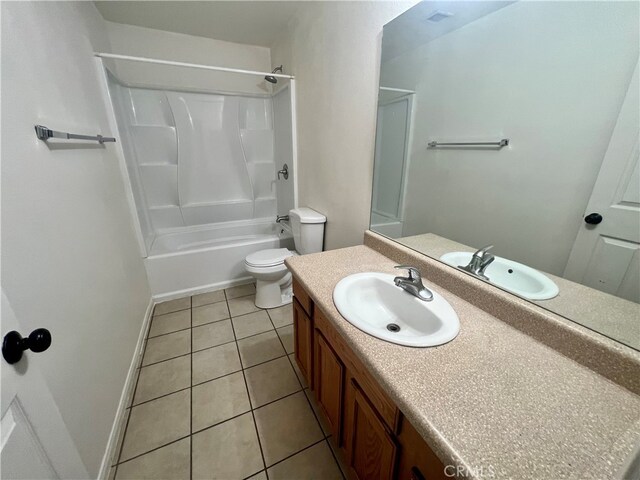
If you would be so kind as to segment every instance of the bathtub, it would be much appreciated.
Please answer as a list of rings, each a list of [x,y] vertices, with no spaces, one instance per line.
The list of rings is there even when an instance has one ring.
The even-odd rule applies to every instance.
[[[195,294],[248,282],[252,279],[244,270],[244,258],[250,253],[263,249],[284,247],[293,249],[293,240],[291,234],[270,219],[264,219],[184,228],[176,230],[168,230],[158,234],[153,242],[145,262],[149,281],[153,297],[157,301]]]

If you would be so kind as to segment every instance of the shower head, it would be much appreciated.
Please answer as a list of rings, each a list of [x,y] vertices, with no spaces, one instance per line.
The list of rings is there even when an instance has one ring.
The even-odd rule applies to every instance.
[[[277,82],[277,78],[271,75],[268,75],[264,77],[266,81],[271,82],[269,83],[276,84]],[[283,72],[283,65],[281,65],[277,67],[270,73]]]

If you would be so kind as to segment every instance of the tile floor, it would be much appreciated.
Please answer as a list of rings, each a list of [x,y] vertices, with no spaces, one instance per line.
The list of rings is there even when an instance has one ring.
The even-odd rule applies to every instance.
[[[338,462],[339,455],[319,414],[313,396],[300,376],[293,355],[292,305],[265,311],[254,306],[255,286],[250,284],[162,303],[155,307],[131,405],[125,417],[126,424],[109,477],[117,479],[345,479]]]

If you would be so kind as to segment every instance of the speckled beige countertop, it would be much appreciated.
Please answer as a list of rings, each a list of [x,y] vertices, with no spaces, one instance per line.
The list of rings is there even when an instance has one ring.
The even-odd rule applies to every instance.
[[[448,300],[460,317],[461,329],[458,337],[448,344],[432,348],[410,348],[389,343],[366,334],[350,324],[339,314],[333,303],[332,291],[339,280],[353,273],[369,271],[396,273],[393,261],[364,245],[337,250],[288,258],[285,263],[367,366],[373,375],[444,463],[466,467],[469,478],[556,479],[612,479],[630,455],[640,436],[640,397],[568,358],[429,281],[428,274],[424,279],[425,285],[435,290]]]
[[[546,300],[532,301],[540,306],[572,320],[634,348],[640,351],[640,304],[635,303],[580,284],[549,273],[544,272],[559,286],[559,293],[556,297]],[[437,259],[446,253],[454,251],[474,252],[476,249],[431,233],[399,238],[394,241]]]

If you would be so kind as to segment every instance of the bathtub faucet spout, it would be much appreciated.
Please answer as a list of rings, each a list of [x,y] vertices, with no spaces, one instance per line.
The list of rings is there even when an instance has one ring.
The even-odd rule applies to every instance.
[[[276,223],[279,223],[283,221],[289,221],[289,215],[277,215],[276,219]]]

